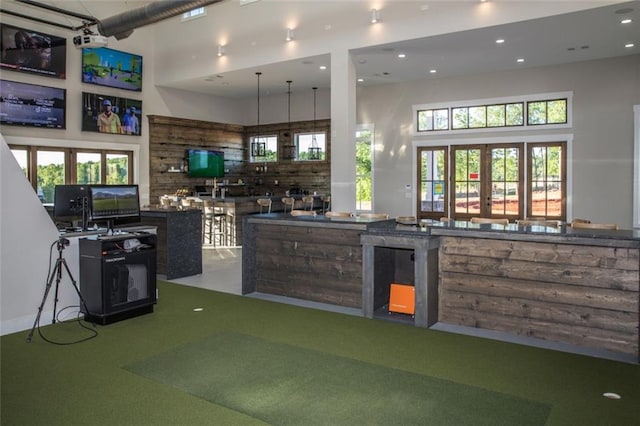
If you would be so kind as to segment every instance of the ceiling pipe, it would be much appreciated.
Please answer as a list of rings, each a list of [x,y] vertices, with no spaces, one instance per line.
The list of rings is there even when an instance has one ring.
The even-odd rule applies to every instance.
[[[97,22],[97,29],[100,34],[107,37],[112,36],[119,40],[126,38],[132,34],[134,29],[176,16],[194,9],[223,1],[224,0],[195,0],[193,1],[176,0],[172,1],[156,1],[141,7],[115,15]]]

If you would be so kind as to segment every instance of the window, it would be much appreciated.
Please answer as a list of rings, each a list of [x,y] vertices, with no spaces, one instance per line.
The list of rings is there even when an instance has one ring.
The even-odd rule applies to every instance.
[[[101,157],[100,153],[77,152],[76,155],[76,178],[75,183],[82,184],[101,184]]]
[[[52,203],[55,185],[64,184],[133,184],[133,151],[103,150],[77,150],[73,148],[44,147],[12,145],[11,150],[18,163],[33,186],[42,202]]]
[[[445,105],[423,105],[413,106],[416,113],[415,129],[417,133],[437,131],[454,131],[476,129],[495,129],[500,128],[554,125],[564,125],[569,123],[572,94],[568,92],[565,92],[490,100],[485,100],[490,102],[474,101]]]
[[[467,220],[474,216],[505,218],[512,220],[523,218],[537,218],[566,220],[567,214],[567,141],[554,142],[504,143],[418,147],[416,152],[418,164],[417,183],[419,190],[418,217],[436,219],[446,215],[451,208],[450,216],[460,220]],[[451,178],[451,186],[446,187]]]
[[[204,16],[206,15],[206,9],[203,5],[203,7],[196,8],[182,14],[182,21],[185,21]]]
[[[528,145],[528,173],[529,177],[528,190],[528,200],[527,217],[537,217],[549,219],[564,219],[566,215],[566,143],[560,142],[550,143],[532,144]]]
[[[23,172],[28,179],[29,176],[29,150],[26,148],[12,148],[11,151]]]
[[[65,173],[66,175],[65,160],[65,152],[61,150],[48,150],[40,149],[36,151],[36,186],[38,197],[45,203],[53,203],[54,199],[54,189],[56,185],[66,184]]]
[[[250,162],[276,162],[278,157],[278,139],[276,135],[263,135],[259,136],[253,136],[250,140]]]
[[[131,173],[131,157],[126,153],[106,153],[106,184],[129,184],[133,181],[130,179]]]
[[[296,161],[322,161],[326,160],[326,132],[313,132],[311,133],[301,133],[295,134],[296,157],[295,158]]]
[[[373,130],[364,128],[356,132],[356,210],[360,212],[365,212],[372,211],[373,202],[372,198],[373,194],[372,167],[373,163]]]
[[[567,122],[567,99],[556,99],[558,100],[527,102],[528,120],[528,125],[562,124]]]

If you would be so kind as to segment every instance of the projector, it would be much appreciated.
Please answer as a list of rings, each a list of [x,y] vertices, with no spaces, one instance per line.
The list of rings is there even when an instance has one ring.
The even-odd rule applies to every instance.
[[[100,35],[94,35],[90,34],[88,35],[81,35],[73,37],[73,44],[78,48],[101,47],[107,46],[108,42],[108,38]]]

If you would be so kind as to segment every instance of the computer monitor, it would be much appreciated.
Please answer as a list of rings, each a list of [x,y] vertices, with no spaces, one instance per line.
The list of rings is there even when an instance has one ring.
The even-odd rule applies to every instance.
[[[54,189],[54,200],[53,217],[57,224],[63,223],[70,227],[79,228],[83,231],[87,229],[89,207],[88,203],[89,189],[89,185],[81,185],[76,184],[72,185],[56,185]],[[74,226],[74,222],[78,222],[80,226]]]

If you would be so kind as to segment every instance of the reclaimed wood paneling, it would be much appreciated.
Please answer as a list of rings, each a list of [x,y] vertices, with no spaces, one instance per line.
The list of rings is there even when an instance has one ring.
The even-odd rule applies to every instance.
[[[361,231],[299,225],[277,225],[261,224],[256,231],[254,264],[256,279],[256,291],[261,292],[350,307],[362,307],[362,250],[359,237]]]
[[[151,115],[148,116],[150,133],[149,148],[150,188],[150,204],[157,204],[158,197],[167,194],[175,194],[178,189],[194,190],[196,185],[205,185],[206,179],[189,177],[186,173],[168,172],[172,167],[178,171],[184,165],[186,150],[190,148],[216,149],[225,153],[225,178],[232,183],[242,179],[247,185],[228,188],[227,196],[239,197],[249,195],[263,195],[267,193],[282,195],[293,186],[309,193],[329,194],[331,175],[330,166],[330,120],[307,121],[292,123],[281,123],[260,125],[260,134],[278,134],[280,155],[276,163],[250,163],[248,146],[250,138],[258,130],[256,126],[244,126]],[[299,162],[289,158],[282,158],[282,147],[290,144],[294,133],[314,131],[326,131],[327,155],[326,160],[314,162]],[[256,168],[267,165],[267,172],[260,171]]]
[[[487,329],[543,339],[613,351],[637,356],[639,348],[640,275],[640,250],[631,248],[600,247],[557,243],[544,243],[441,236],[440,260],[439,320],[446,323]]]

